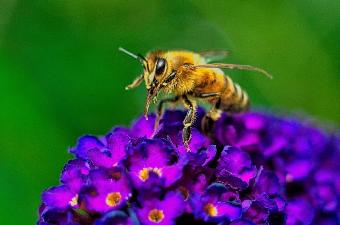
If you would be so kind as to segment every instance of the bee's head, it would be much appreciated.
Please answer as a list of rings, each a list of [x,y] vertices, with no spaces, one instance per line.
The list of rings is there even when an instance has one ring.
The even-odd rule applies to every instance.
[[[146,58],[144,69],[144,78],[147,90],[148,90],[148,95],[146,101],[144,114],[147,115],[148,111],[151,101],[156,102],[158,93],[166,87],[168,86],[171,81],[175,78],[176,72],[172,69],[171,65],[163,52],[159,51],[155,51],[148,54]]]
[[[167,60],[164,56],[163,52],[159,51],[155,51],[148,54],[146,58],[139,54],[135,54],[128,51],[122,48],[118,49],[138,60],[142,65],[144,70],[143,75],[147,91],[148,91],[147,99],[146,100],[144,112],[146,116],[150,105],[152,100],[157,101],[156,97],[161,90],[166,86],[167,86],[170,81],[172,81],[175,76],[175,72],[170,70],[169,65]]]
[[[148,54],[143,62],[144,74],[144,79],[147,90],[151,90],[157,87],[161,81],[167,70],[168,64],[167,60],[163,57],[160,51],[156,51]]]

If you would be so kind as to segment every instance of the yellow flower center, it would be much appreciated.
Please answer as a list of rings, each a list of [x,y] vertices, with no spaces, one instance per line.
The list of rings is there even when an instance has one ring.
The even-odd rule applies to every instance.
[[[152,222],[156,223],[160,223],[164,218],[164,215],[163,210],[154,209],[150,211],[148,215],[148,219]]]
[[[121,201],[122,197],[120,193],[118,192],[112,192],[108,194],[107,195],[106,199],[105,201],[108,206],[113,207],[118,205]]]
[[[213,217],[217,215],[218,214],[218,210],[217,209],[213,204],[209,203],[205,205],[204,210],[209,216]]]
[[[160,177],[162,175],[161,170],[162,169],[149,167],[147,168],[142,168],[144,169],[140,170],[139,175],[140,180],[142,180],[144,182],[149,179],[149,175],[151,171],[152,172],[156,174]]]
[[[69,202],[69,204],[73,207],[77,205],[78,203],[78,194],[76,194]]]

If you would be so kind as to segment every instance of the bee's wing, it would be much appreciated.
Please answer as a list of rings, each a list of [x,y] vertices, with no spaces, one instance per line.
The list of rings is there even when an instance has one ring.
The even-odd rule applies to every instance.
[[[196,65],[191,66],[194,68],[213,68],[230,69],[235,69],[252,71],[256,71],[266,76],[271,79],[273,78],[271,74],[264,70],[263,69],[248,65],[231,64],[219,63],[212,63],[214,64]]]
[[[219,50],[215,50],[217,51],[205,51],[199,52],[199,56],[200,54],[205,59],[207,63],[215,61],[218,61],[225,58],[226,56],[230,55],[230,52],[221,50],[221,51]]]

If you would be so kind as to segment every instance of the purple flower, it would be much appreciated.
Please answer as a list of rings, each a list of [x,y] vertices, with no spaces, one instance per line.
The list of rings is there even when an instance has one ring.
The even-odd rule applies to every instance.
[[[237,220],[236,220],[229,224],[232,225],[254,225],[254,223],[249,220],[241,219]]]
[[[51,207],[57,208],[64,209],[70,206],[76,206],[78,201],[78,197],[76,192],[64,185],[54,187],[50,188],[44,192],[42,196],[44,204]]]
[[[123,158],[125,157],[126,153],[126,147],[130,140],[127,132],[117,129],[107,135],[106,137],[106,141],[107,145],[104,147],[100,149],[101,148],[96,148],[88,150],[87,154],[90,162],[94,165],[98,167],[111,168],[118,165]]]
[[[216,176],[217,174],[217,181],[227,184],[233,188],[243,190],[247,188],[249,184],[251,179],[255,178],[257,171],[256,167],[253,165],[249,156],[247,153],[235,147],[227,146],[222,151],[220,159],[218,160],[217,171]]]
[[[183,143],[182,139],[183,121],[185,117],[185,113],[182,111],[165,111],[164,115],[159,128],[155,135],[156,138],[169,138],[173,144],[177,147],[178,152],[182,155],[186,153],[186,150]],[[200,121],[197,120],[192,129],[192,137],[189,143],[190,148],[191,152],[197,153],[201,148],[206,148],[210,145],[211,141],[208,137],[200,132],[198,122],[200,125]],[[198,118],[200,118],[201,111],[199,109]]]
[[[47,208],[40,213],[40,219],[37,224],[40,225],[60,224],[63,225],[80,225],[80,223],[76,222],[78,219],[72,212],[68,210],[66,211],[55,209],[51,209]]]
[[[166,111],[160,122],[158,130],[154,131],[155,115],[150,115],[148,121],[143,117],[138,118],[130,128],[122,127],[114,127],[107,135],[99,137],[84,135],[70,151],[75,158],[66,163],[60,177],[60,184],[44,191],[42,195],[42,203],[40,207],[38,225],[108,225],[112,224],[127,225],[144,225],[207,224],[230,225],[280,224],[337,224],[340,219],[340,165],[338,161],[340,154],[340,135],[328,133],[314,126],[309,122],[302,122],[292,118],[282,118],[266,114],[253,112],[230,116],[224,114],[215,124],[212,132],[207,135],[203,134],[200,126],[204,112],[201,108],[192,129],[192,137],[189,144],[192,152],[187,152],[183,145],[182,138],[183,120],[186,112],[180,110]]]
[[[89,169],[86,164],[86,163],[80,160],[76,159],[74,160],[70,160],[65,166],[61,175],[61,179],[62,185],[50,188],[45,191],[42,196],[43,201],[46,206],[53,208],[61,209],[65,209],[69,207],[73,207],[74,208],[78,207],[78,195],[81,188],[85,183],[85,177],[89,174]]]
[[[204,150],[199,153],[188,153],[186,154],[188,161],[184,171],[184,175],[179,183],[181,190],[186,192],[187,195],[197,193],[202,194],[209,185],[209,181],[213,175],[213,170],[207,166],[212,162],[216,155],[217,149],[216,151],[216,146],[211,145]],[[191,177],[191,180],[186,178]]]
[[[141,202],[141,208],[136,208],[137,215],[142,224],[149,225],[153,225],[157,224],[162,225],[172,225],[177,217],[182,214],[184,206],[184,201],[183,197],[177,193],[173,192],[168,192],[166,196],[161,200],[157,198],[155,199],[143,199]]]
[[[311,221],[312,223],[314,217],[315,211],[311,204],[306,201],[307,200],[301,199],[293,199],[288,202],[286,210],[287,214],[287,225],[303,224],[304,225],[311,224]]]
[[[148,116],[148,120],[147,121],[145,117],[141,117],[136,120],[133,124],[130,132],[130,136],[134,138],[151,138],[151,137],[154,132],[155,115],[153,114],[152,114]]]
[[[110,225],[114,224],[121,225],[133,225],[133,223],[131,219],[128,215],[121,211],[111,211],[101,218],[95,222],[95,225]]]
[[[121,169],[116,167],[112,169],[100,169],[92,170],[89,176],[88,184],[82,190],[80,194],[80,200],[83,206],[87,211],[92,212],[104,213],[112,210],[122,208],[126,203],[129,198],[132,194],[132,191],[129,184],[126,176],[121,170]]]
[[[270,214],[270,212],[265,206],[264,202],[256,200],[252,201],[248,200],[247,201],[243,203],[243,210],[244,212],[243,217],[255,223],[256,224],[263,224],[267,222]]]
[[[192,198],[192,207],[196,210],[195,213],[198,217],[203,219],[205,221],[211,222],[215,222],[232,221],[241,217],[242,213],[242,210],[240,202],[234,201],[229,201],[224,194],[228,193],[228,189],[222,184],[215,183],[208,187],[206,191],[203,195],[197,195]]]
[[[70,149],[70,152],[74,154],[77,158],[86,160],[89,157],[88,154],[89,151],[94,149],[101,150],[104,148],[104,144],[97,138],[94,136],[89,135],[85,135],[79,139],[77,144],[76,147]]]
[[[142,188],[145,183],[147,183],[152,175],[158,178],[163,183],[165,187],[168,187],[178,180],[182,175],[182,169],[184,165],[183,161],[179,161],[179,157],[176,151],[168,141],[158,140],[149,140],[145,139],[139,143],[135,146],[131,147],[130,152],[126,158],[126,167],[128,171],[130,177],[134,186],[138,189]]]

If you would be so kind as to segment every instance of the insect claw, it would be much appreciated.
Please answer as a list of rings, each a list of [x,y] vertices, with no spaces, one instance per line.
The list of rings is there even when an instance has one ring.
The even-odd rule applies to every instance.
[[[185,141],[184,146],[187,152],[191,152],[189,144],[186,142]]]
[[[159,124],[159,120],[157,117],[156,119],[154,127],[154,130],[151,136],[151,138],[154,138],[158,131]]]

